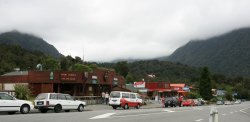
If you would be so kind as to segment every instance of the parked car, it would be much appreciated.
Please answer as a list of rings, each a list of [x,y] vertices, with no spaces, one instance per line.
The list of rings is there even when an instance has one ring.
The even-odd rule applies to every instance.
[[[230,105],[234,104],[230,101],[225,101],[224,105],[225,104],[226,105]]]
[[[165,107],[169,107],[168,106],[172,107],[176,107],[178,105],[178,101],[176,97],[166,97],[165,100]]]
[[[32,102],[24,100],[20,100],[6,93],[0,93],[0,112],[8,112],[8,114],[14,114],[19,111],[23,114],[26,114],[30,112],[34,107],[34,104],[33,106]]]
[[[201,106],[202,104],[200,103],[202,102],[197,99],[194,99],[194,102],[195,106]]]
[[[113,107],[113,109],[116,109],[118,107],[122,107],[124,109],[129,109],[129,107],[134,107],[138,109],[139,109],[142,104],[142,100],[139,94],[131,92],[116,91],[112,91],[110,94],[109,103],[109,105]]]
[[[186,99],[188,100],[183,101],[182,106],[194,106],[195,105],[194,100],[190,99]]]
[[[217,103],[215,104],[220,105],[224,105],[224,101],[220,100],[219,100],[215,102]]]
[[[71,110],[79,110],[77,111],[82,112],[86,106],[86,103],[82,101],[74,100],[73,97],[68,94],[54,93],[40,93],[36,98],[34,102],[35,102],[35,107],[37,110],[38,108],[40,112],[45,113],[49,110],[54,110],[54,112],[58,113],[62,111],[63,109],[65,112],[69,112]]]
[[[241,104],[241,100],[237,100],[236,99],[235,104]]]

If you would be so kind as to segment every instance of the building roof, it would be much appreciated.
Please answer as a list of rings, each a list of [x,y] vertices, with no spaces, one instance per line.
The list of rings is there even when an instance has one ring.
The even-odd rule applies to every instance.
[[[28,71],[12,71],[14,72],[10,72],[3,75],[1,76],[15,76],[28,75]]]
[[[181,88],[185,87],[185,84],[170,84],[170,87],[183,87]]]

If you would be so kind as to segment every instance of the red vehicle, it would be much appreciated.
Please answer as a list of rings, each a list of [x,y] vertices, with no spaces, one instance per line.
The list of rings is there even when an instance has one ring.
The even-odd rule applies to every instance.
[[[183,101],[182,106],[195,106],[195,104],[194,100],[190,99],[186,99],[188,100]]]

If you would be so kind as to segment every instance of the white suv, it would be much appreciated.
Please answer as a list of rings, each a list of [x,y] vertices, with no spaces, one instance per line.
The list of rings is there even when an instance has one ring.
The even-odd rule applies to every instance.
[[[33,106],[32,102],[23,100],[16,99],[16,98],[6,93],[0,93],[0,112],[8,112],[8,114],[14,114],[19,111],[23,114],[26,114],[30,112],[30,110],[34,108],[34,104]]]
[[[54,112],[58,113],[62,111],[63,109],[65,112],[69,112],[71,110],[79,110],[77,111],[81,112],[83,111],[85,106],[86,106],[86,103],[82,101],[74,100],[69,94],[53,93],[40,93],[36,98],[34,102],[35,102],[35,108],[40,110],[40,112],[45,113],[49,110],[54,110]]]

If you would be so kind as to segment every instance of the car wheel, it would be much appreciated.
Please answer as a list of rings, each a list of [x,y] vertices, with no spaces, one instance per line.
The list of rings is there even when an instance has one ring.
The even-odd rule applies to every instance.
[[[16,113],[17,112],[8,112],[9,115],[12,115]]]
[[[125,109],[129,109],[128,104],[125,104],[124,108],[125,106]]]
[[[84,106],[82,104],[78,106],[78,111],[81,112],[84,110]]]
[[[70,110],[65,110],[65,112],[70,112]]]
[[[113,106],[112,105],[113,109],[117,109],[117,106]]]
[[[139,109],[140,107],[139,103],[138,105],[137,103],[136,109]]]
[[[20,109],[20,111],[22,114],[26,114],[29,113],[30,109],[30,106],[28,105],[22,105]]]
[[[126,109],[130,109],[129,108],[128,104],[124,104],[126,105],[122,108]]]
[[[62,106],[60,105],[56,105],[54,108],[54,112],[59,113],[61,112],[62,108]]]
[[[40,109],[38,110],[42,113],[47,113],[48,109]]]

